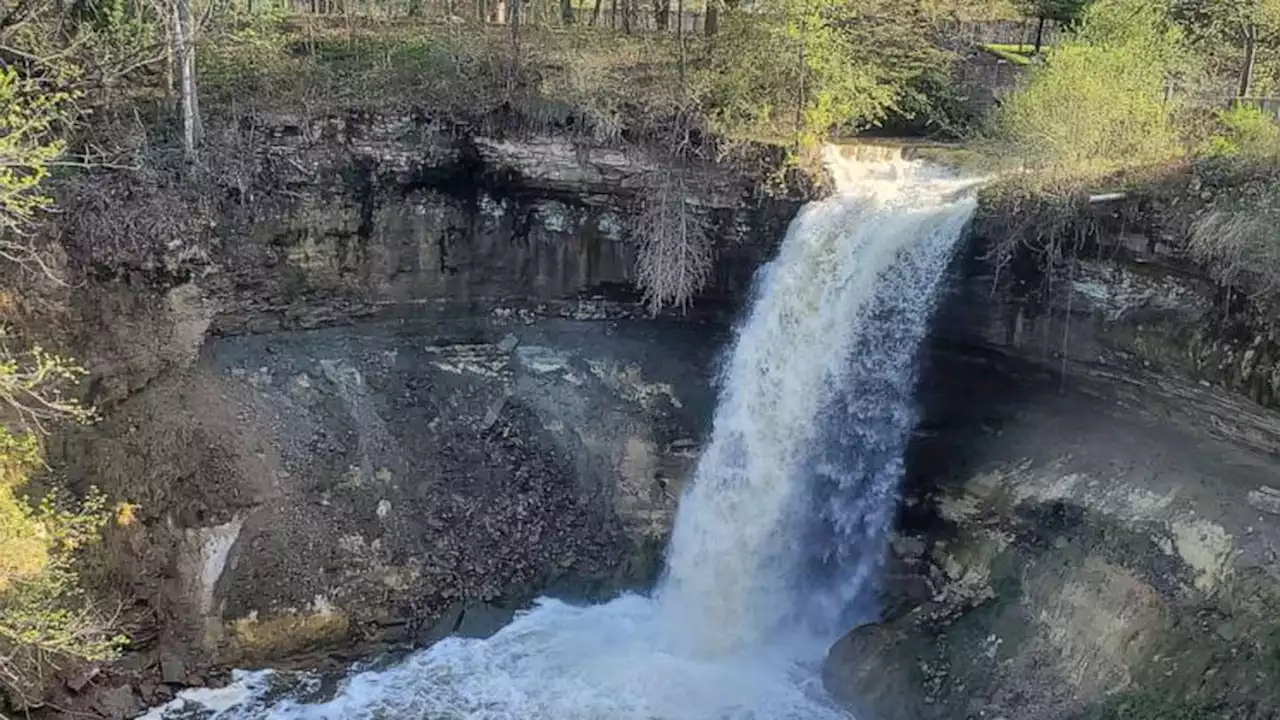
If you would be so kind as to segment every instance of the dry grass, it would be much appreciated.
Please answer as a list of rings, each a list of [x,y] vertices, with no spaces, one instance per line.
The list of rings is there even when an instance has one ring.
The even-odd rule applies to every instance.
[[[1204,266],[1213,278],[1220,283],[1273,306],[1280,302],[1280,172],[1273,163],[1258,164],[1237,162],[1227,167],[1212,167],[1203,176],[1201,191],[1205,207],[1190,227],[1188,250],[1194,260]]]

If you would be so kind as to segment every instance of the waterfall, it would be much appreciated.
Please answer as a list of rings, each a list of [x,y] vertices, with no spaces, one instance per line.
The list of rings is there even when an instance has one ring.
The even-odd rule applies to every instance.
[[[387,669],[354,674],[326,703],[307,703],[295,693],[272,694],[270,674],[245,675],[237,696],[218,718],[390,718],[516,720],[788,720],[820,720],[846,717],[828,702],[816,680],[816,668],[829,644],[852,622],[874,614],[874,582],[896,506],[906,444],[916,420],[913,398],[917,360],[939,285],[974,205],[969,185],[923,165],[890,158],[861,163],[830,147],[826,157],[839,191],[832,197],[807,205],[793,222],[775,260],[760,271],[752,303],[725,364],[712,433],[679,511],[662,581],[651,596],[627,595],[602,605],[578,607],[545,598],[488,640],[449,638]],[[151,712],[153,718],[177,718],[181,700]]]

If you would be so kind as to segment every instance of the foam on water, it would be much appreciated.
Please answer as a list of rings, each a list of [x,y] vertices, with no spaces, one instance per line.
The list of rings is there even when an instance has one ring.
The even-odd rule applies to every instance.
[[[761,271],[753,303],[725,366],[713,432],[679,512],[663,580],[651,596],[627,595],[601,605],[579,607],[546,599],[486,640],[449,638],[387,669],[352,674],[327,702],[305,702],[297,691],[270,689],[269,675],[247,675],[237,702],[198,713],[194,698],[181,699],[148,715],[156,720],[184,717],[251,718],[420,718],[424,720],[822,720],[847,716],[825,698],[815,672],[828,644],[854,620],[874,614],[874,581],[896,503],[904,450],[917,416],[912,400],[918,356],[940,281],[974,205],[965,183],[902,159],[861,163],[830,147],[826,155],[839,191],[832,197],[806,206],[792,224],[776,259]]]

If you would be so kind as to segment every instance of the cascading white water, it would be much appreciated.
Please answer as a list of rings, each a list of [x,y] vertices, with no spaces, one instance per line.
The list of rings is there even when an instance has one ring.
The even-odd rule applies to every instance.
[[[828,703],[816,680],[816,666],[827,646],[851,620],[874,613],[871,591],[896,503],[905,447],[916,418],[912,398],[919,344],[925,335],[939,284],[974,204],[965,183],[918,164],[895,160],[861,164],[830,147],[827,156],[839,193],[806,206],[793,222],[778,256],[759,276],[755,298],[725,368],[713,432],[679,512],[664,578],[651,597],[628,595],[602,605],[577,607],[545,599],[488,640],[450,638],[415,654],[390,669],[353,674],[327,702],[313,703],[267,690],[279,677],[260,673],[243,678],[237,697],[216,718],[418,718],[425,720],[717,720],[819,720],[846,716]],[[182,717],[198,703],[179,700],[151,712],[152,719]]]

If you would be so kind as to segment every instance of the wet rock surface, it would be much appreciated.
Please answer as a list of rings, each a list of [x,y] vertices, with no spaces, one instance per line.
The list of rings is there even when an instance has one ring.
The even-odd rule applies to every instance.
[[[1208,393],[1220,407],[1233,407],[1239,430],[1210,421],[1165,379],[1162,386],[1083,376],[1061,379],[1025,362],[951,348],[934,356],[933,384],[923,396],[929,412],[911,459],[911,482],[895,559],[928,584],[928,597],[908,596],[908,585],[891,586],[893,613],[883,623],[855,629],[832,649],[823,675],[828,688],[870,718],[1272,718],[1280,702],[1280,522],[1255,508],[1257,488],[1276,476],[1275,446],[1280,424],[1273,415],[1222,393]]]
[[[527,324],[482,319],[462,324],[388,322],[322,330],[233,337],[211,343],[193,368],[152,383],[95,427],[69,435],[62,446],[69,473],[91,475],[139,505],[139,521],[119,538],[140,561],[115,570],[164,622],[159,667],[166,682],[181,682],[189,663],[255,664],[356,641],[418,643],[452,632],[489,633],[531,596],[545,590],[585,600],[653,582],[680,491],[711,406],[711,364],[722,333],[688,324],[543,320]],[[153,575],[156,567],[171,567],[165,578]]]

